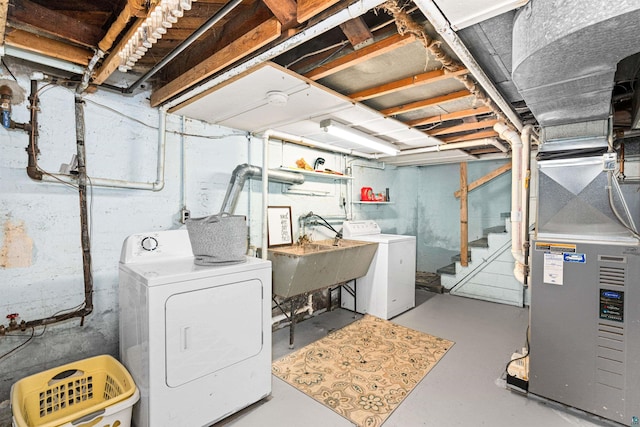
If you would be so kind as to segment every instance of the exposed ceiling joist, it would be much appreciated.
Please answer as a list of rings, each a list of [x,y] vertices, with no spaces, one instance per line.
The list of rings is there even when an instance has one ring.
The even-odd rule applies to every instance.
[[[389,108],[381,110],[382,113],[386,115],[395,115],[417,110],[430,106],[466,97],[473,96],[472,93],[465,89],[451,93],[431,98],[410,103]]]
[[[59,40],[66,40],[87,47],[96,47],[103,35],[103,31],[98,27],[86,24],[65,14],[52,10],[30,1],[23,0],[19,2],[13,2],[9,12],[11,20],[11,26],[20,29],[36,29],[36,32],[42,35],[50,36]]]
[[[298,22],[304,22],[320,13],[330,7],[338,3],[341,0],[297,0],[297,18]]]
[[[71,46],[61,41],[55,40],[37,35],[21,30],[14,30],[7,31],[5,38],[5,43],[12,46],[29,51],[81,65],[87,65],[92,55],[90,51],[76,46]]]
[[[496,119],[489,120],[484,120],[482,121],[465,123],[458,125],[442,128],[432,131],[428,131],[427,133],[432,136],[437,136],[450,134],[468,131],[472,130],[485,129],[491,127],[499,121]]]
[[[430,71],[384,84],[371,88],[359,91],[348,96],[357,101],[362,101],[418,86],[429,84],[461,75],[467,74],[469,70],[463,69],[453,72],[449,72],[443,69]]]
[[[293,0],[263,0],[266,6],[270,9],[273,14],[281,23],[283,30],[291,28],[298,24],[297,17],[297,3]]]
[[[459,136],[455,136],[440,138],[443,142],[448,143],[468,141],[473,140],[487,138],[491,138],[498,137],[498,133],[492,130],[488,131],[481,131]]]
[[[356,51],[319,66],[310,72],[306,73],[305,77],[314,80],[318,80],[345,69],[366,61],[373,58],[406,45],[415,41],[415,36],[409,34],[403,36],[395,34]]]
[[[276,18],[272,18],[256,28],[254,28],[243,36],[237,39],[180,76],[157,90],[151,95],[151,105],[155,107],[196,83],[201,81],[243,57],[249,53],[253,52],[278,38],[281,33],[281,24]]]
[[[490,113],[494,110],[487,106],[481,106],[481,107],[462,110],[440,115],[428,117],[412,120],[405,122],[407,124],[411,126],[418,126],[437,123],[442,122],[449,120],[460,119],[473,116]]]

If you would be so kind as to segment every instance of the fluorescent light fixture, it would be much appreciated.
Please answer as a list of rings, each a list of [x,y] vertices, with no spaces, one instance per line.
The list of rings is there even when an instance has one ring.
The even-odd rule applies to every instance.
[[[330,119],[321,121],[320,126],[324,131],[343,140],[347,141],[390,155],[395,156],[400,152],[393,145],[354,129],[336,122]]]

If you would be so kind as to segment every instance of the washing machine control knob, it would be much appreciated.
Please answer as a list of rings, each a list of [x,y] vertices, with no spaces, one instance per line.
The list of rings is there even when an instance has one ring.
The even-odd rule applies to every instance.
[[[152,251],[158,248],[158,241],[153,237],[147,236],[142,239],[141,244],[142,248],[148,251]]]

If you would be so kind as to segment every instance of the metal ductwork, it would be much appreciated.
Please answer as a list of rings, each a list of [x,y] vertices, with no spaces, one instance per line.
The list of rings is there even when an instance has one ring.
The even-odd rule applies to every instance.
[[[225,196],[220,212],[233,213],[235,209],[239,196],[242,191],[245,182],[247,178],[253,178],[262,179],[262,168],[260,167],[247,164],[241,164],[236,167],[233,172]],[[271,181],[289,184],[300,184],[304,183],[304,177],[301,173],[275,170],[268,170],[268,179]]]
[[[604,7],[601,0],[580,0],[552,1],[532,0],[517,13],[513,29],[513,57],[512,78],[531,111],[542,126],[558,125],[604,119],[610,114],[610,106],[616,68],[619,61],[639,51],[637,25],[640,20],[640,3],[636,0],[620,0],[610,7]]]

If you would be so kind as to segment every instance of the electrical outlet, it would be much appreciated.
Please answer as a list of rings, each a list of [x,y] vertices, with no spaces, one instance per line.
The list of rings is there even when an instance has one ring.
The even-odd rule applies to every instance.
[[[188,209],[184,208],[181,211],[181,218],[180,220],[182,224],[186,223],[186,220],[190,218],[190,212]]]

